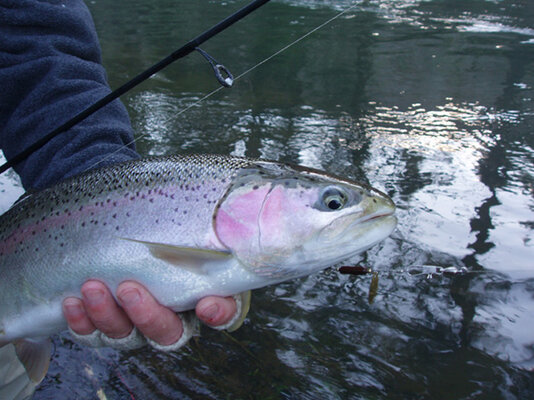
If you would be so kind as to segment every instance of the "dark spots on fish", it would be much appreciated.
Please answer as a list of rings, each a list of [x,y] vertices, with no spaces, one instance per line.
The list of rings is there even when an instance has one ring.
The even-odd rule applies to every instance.
[[[119,230],[119,226],[116,226],[115,230],[116,229],[117,232]]]
[[[251,188],[254,190],[255,190],[259,189],[259,185],[255,185]]]
[[[36,233],[36,231],[34,230],[30,233],[33,235],[37,234]]]
[[[79,211],[81,212],[83,210],[83,206],[80,206]]]
[[[155,222],[157,224],[159,224],[159,219],[156,219]]]
[[[130,213],[128,212],[126,212],[126,217],[130,217]]]
[[[85,227],[85,222],[82,222],[81,225],[83,227]]]
[[[115,219],[117,216],[116,212],[115,214],[111,215],[113,216],[111,217]]]
[[[375,203],[376,205],[377,202],[376,198],[374,198],[372,199],[373,203]]]
[[[183,213],[185,215],[187,215],[187,210],[184,210]]]

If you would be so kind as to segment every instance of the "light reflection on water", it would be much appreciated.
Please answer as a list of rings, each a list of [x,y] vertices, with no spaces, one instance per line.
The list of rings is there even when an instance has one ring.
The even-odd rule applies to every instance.
[[[7,172],[0,175],[0,213],[2,213],[8,209],[24,192],[20,179],[16,173],[10,168]],[[0,151],[0,164],[3,164],[6,160],[3,154]]]

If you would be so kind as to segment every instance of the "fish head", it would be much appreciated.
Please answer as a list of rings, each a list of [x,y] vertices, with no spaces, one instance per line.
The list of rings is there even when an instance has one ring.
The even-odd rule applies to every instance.
[[[306,275],[330,266],[360,253],[389,236],[396,226],[395,205],[387,195],[366,185],[340,178],[315,170],[297,166],[289,166],[265,162],[254,168],[250,168],[237,177],[217,207],[214,217],[214,229],[220,242],[229,249],[244,266],[263,276],[275,278],[291,278]]]

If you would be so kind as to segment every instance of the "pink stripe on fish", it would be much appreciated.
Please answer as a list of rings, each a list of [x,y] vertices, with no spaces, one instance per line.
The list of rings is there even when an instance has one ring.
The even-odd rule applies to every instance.
[[[89,204],[67,204],[65,209],[57,209],[27,225],[21,226],[13,231],[0,242],[0,256],[8,255],[16,252],[20,248],[22,251],[24,243],[26,246],[34,239],[38,239],[40,235],[59,235],[63,229],[72,229],[73,225],[77,225],[81,228],[88,226],[94,221],[98,221],[118,213],[124,213],[128,205],[135,201],[145,201],[149,204],[153,202],[155,197],[173,198],[172,194],[178,189],[174,187],[168,187],[167,191],[150,189],[143,191],[139,191],[126,193],[118,197],[105,199],[102,201],[95,201]]]

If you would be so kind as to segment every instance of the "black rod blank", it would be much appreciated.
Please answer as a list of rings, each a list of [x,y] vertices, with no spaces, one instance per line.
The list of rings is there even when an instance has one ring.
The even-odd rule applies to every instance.
[[[81,112],[13,157],[4,164],[0,166],[0,174],[23,160],[61,133],[71,128],[122,95],[164,68],[173,62],[188,55],[203,43],[232,25],[266,3],[271,0],[255,0],[218,23],[177,50],[168,56],[139,74],[127,82]]]

